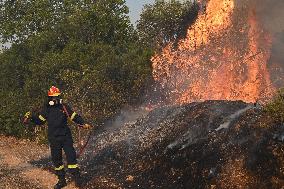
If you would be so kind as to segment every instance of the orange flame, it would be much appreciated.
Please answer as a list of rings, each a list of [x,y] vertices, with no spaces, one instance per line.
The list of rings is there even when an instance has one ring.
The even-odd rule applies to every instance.
[[[257,21],[257,17],[252,8],[246,7],[246,9],[237,10],[233,0],[210,0],[207,5],[206,9],[201,10],[198,18],[194,25],[188,29],[187,36],[184,40],[180,41],[176,50],[171,43],[164,48],[160,54],[156,54],[152,59],[153,67],[153,75],[155,79],[170,91],[172,103],[185,103],[194,101],[211,100],[242,100],[248,102],[256,102],[258,99],[265,98],[274,91],[267,68],[267,63],[270,57],[271,48],[272,44],[270,35],[262,30],[261,26]]]

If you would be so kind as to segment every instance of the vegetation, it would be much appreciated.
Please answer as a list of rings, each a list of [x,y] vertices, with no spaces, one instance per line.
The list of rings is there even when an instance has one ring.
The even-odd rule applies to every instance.
[[[65,99],[75,105],[81,113],[91,121],[101,121],[110,117],[124,105],[137,103],[146,85],[151,79],[151,69],[150,64],[151,50],[139,46],[136,41],[137,37],[127,15],[128,10],[123,0],[100,0],[95,3],[91,1],[5,1],[1,3],[1,28],[2,42],[13,42],[12,47],[0,54],[1,78],[0,82],[1,90],[1,96],[4,104],[1,108],[1,132],[8,134],[22,135],[24,133],[19,119],[24,112],[36,107],[40,107],[44,100],[48,89],[52,85],[58,86],[63,90]]]
[[[143,44],[147,47],[153,48],[158,50],[163,47],[170,42],[176,43],[180,39],[185,37],[188,27],[196,20],[198,13],[199,8],[197,3],[189,1],[183,1],[183,2],[175,0],[169,2],[161,0],[156,0],[153,5],[146,5],[143,10],[141,16],[140,20],[138,22],[137,28],[142,45]]]
[[[270,118],[272,118],[272,119],[275,123],[280,124],[284,123],[284,88],[281,88],[275,96],[272,101],[268,103],[265,107],[265,110]]]
[[[47,91],[51,85],[58,86],[63,92],[64,100],[68,102],[90,122],[101,122],[113,116],[124,106],[128,105],[132,106],[140,103],[147,87],[153,82],[151,74],[151,63],[150,59],[154,51],[151,45],[141,45],[141,41],[148,40],[143,36],[139,36],[143,30],[142,23],[145,24],[151,21],[150,12],[151,6],[146,6],[137,32],[131,24],[128,15],[128,8],[123,0],[69,1],[55,1],[40,0],[36,1],[0,1],[0,35],[2,44],[8,42],[12,44],[11,48],[7,49],[0,53],[0,95],[2,102],[0,109],[0,132],[8,135],[25,136],[29,135],[20,120],[24,113],[29,110],[38,111],[46,99]],[[166,14],[159,18],[164,25],[160,25],[162,32],[167,29],[164,17],[171,15],[169,11],[173,13],[185,5],[176,2],[162,8],[171,7]],[[180,16],[184,16],[185,10],[177,12]],[[161,6],[158,0],[153,7]],[[170,35],[177,35],[173,31]],[[171,38],[168,33],[166,39]]]

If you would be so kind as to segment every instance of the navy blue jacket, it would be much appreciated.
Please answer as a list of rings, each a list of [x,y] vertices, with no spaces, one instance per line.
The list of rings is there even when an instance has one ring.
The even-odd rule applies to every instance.
[[[48,139],[50,139],[62,136],[71,136],[71,132],[69,127],[67,123],[68,117],[73,121],[78,124],[83,126],[84,125],[84,121],[80,115],[79,115],[75,112],[66,104],[61,104],[52,106],[48,105],[44,106],[40,114],[36,115],[32,115],[31,121],[38,125],[43,125],[46,121],[48,125]],[[64,109],[65,106],[66,112]]]

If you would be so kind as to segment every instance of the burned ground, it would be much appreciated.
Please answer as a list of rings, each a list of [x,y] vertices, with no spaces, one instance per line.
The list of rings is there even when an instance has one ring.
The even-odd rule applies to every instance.
[[[284,186],[283,158],[284,154],[283,138],[282,134],[284,126],[272,124],[261,108],[238,101],[233,102],[223,101],[207,101],[203,103],[193,103],[181,106],[165,107],[154,110],[134,123],[126,124],[120,128],[94,136],[81,162],[88,182],[87,188],[197,188],[280,188]]]
[[[98,132],[92,137],[84,154],[79,160],[86,183],[85,188],[100,188],[104,189],[115,188],[166,188],[173,189],[192,188],[196,189],[221,188],[283,188],[284,184],[284,125],[277,125],[272,122],[261,107],[257,107],[252,104],[247,104],[241,101],[207,101],[200,103],[193,103],[180,106],[164,107],[153,110],[139,118],[135,122],[127,123],[114,129],[107,128],[104,132]],[[38,166],[47,168],[50,160],[46,158],[32,163]]]

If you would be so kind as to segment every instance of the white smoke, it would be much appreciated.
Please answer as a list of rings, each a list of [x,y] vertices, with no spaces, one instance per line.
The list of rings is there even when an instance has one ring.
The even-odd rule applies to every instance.
[[[284,54],[283,56],[284,48],[284,0],[251,0],[256,8],[256,13],[259,19],[263,25],[263,28],[271,34],[272,38],[272,49],[271,56],[269,64],[271,73],[272,80],[276,80],[280,78],[280,81],[275,85],[278,87],[283,87],[284,69]]]
[[[142,106],[141,106],[137,108],[129,107],[122,108],[118,114],[112,119],[108,120],[105,124],[105,130],[110,131],[118,129],[122,127],[126,124],[133,124],[140,118],[148,114],[149,112],[149,111],[146,107]]]
[[[254,3],[256,8],[256,12],[264,26],[266,30],[270,31],[273,34],[283,33],[284,31],[284,1],[282,0],[253,0],[253,4]]]

